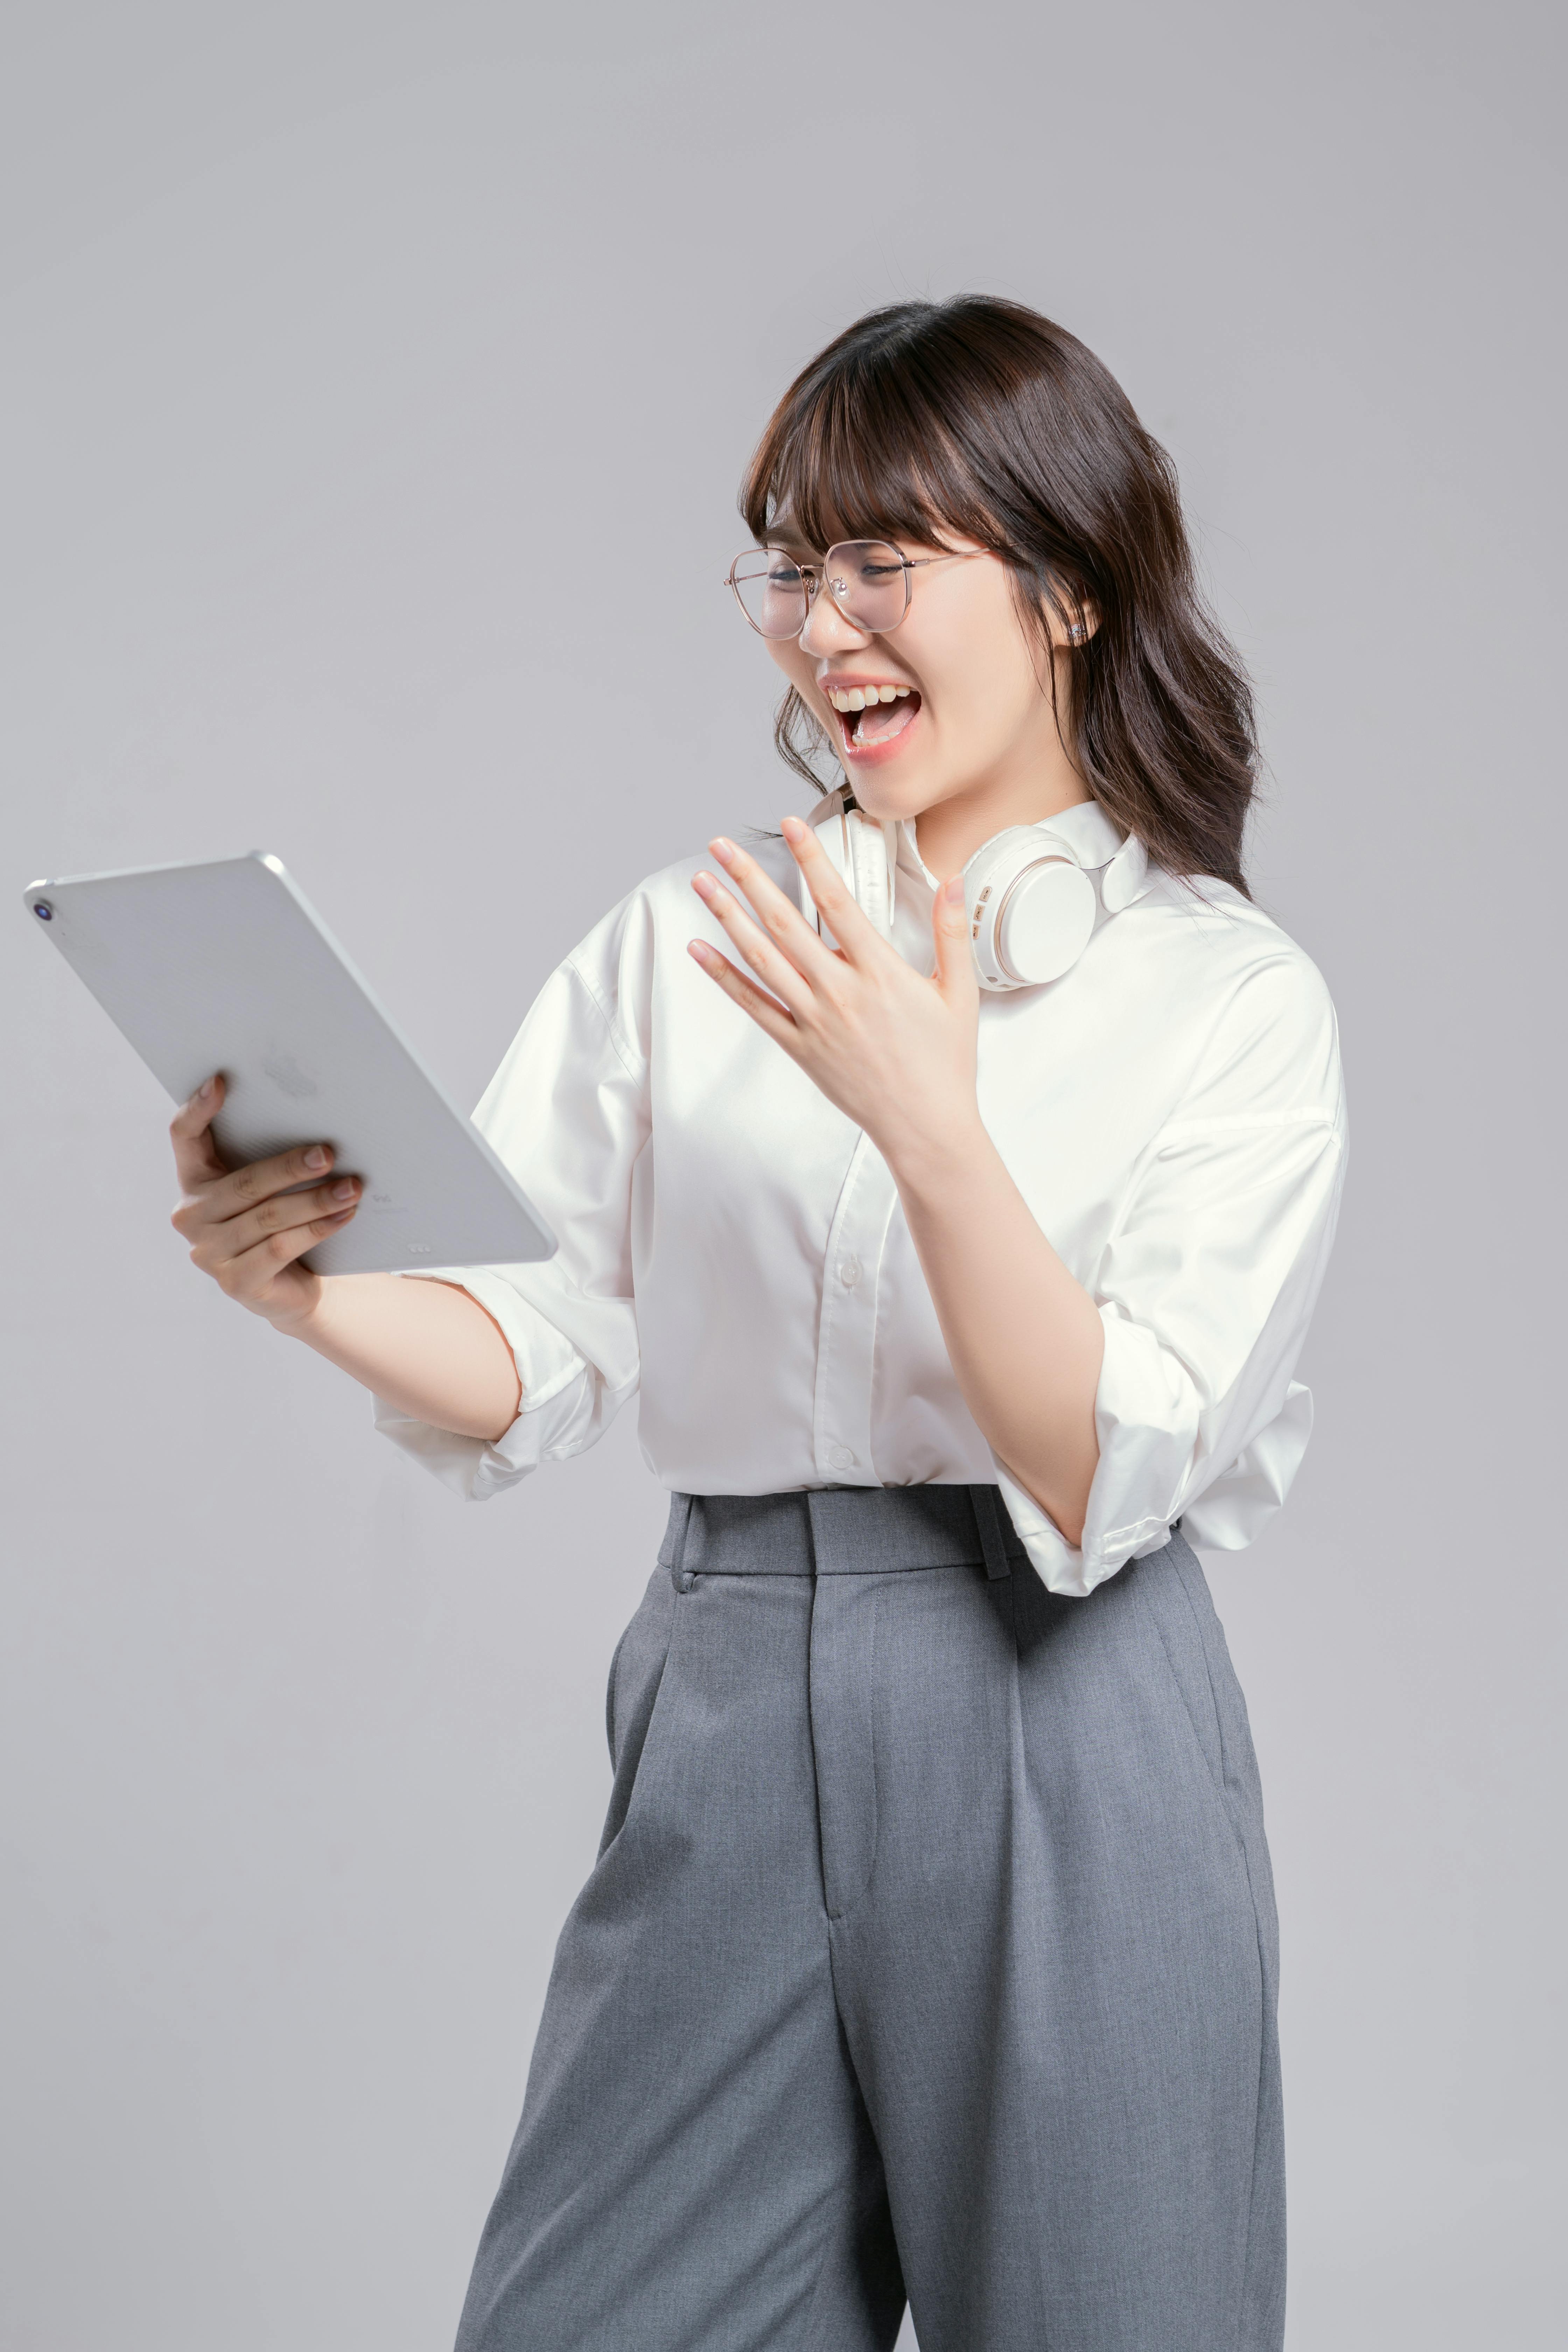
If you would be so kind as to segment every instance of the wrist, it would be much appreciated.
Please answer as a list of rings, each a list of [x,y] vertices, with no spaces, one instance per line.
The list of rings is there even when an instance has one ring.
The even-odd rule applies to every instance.
[[[318,1346],[329,1327],[331,1310],[330,1294],[335,1286],[331,1279],[310,1275],[310,1287],[302,1298],[296,1298],[265,1317],[276,1332],[281,1336]]]
[[[902,1132],[879,1146],[901,1192],[926,1197],[947,1192],[974,1177],[995,1155],[995,1147],[981,1118],[977,1104],[970,1104],[963,1111],[930,1129]]]

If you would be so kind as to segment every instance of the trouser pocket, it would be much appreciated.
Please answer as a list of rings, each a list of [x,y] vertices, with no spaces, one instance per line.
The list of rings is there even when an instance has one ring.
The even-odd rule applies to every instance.
[[[1264,1823],[1261,1783],[1245,1701],[1200,1563],[1178,1536],[1166,1549],[1133,1565],[1138,1598],[1144,1611],[1247,1868],[1268,1971],[1277,1964],[1278,1927],[1270,1863]]]
[[[614,1780],[599,1850],[601,1856],[623,1827],[649,1742],[669,1659],[679,1600],[666,1568],[656,1568],[639,1607],[623,1633],[612,1659],[606,1689],[606,1733]]]

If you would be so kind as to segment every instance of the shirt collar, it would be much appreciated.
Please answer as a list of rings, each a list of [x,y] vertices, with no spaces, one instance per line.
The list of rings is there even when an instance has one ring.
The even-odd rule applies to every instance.
[[[1101,871],[1101,896],[1108,912],[1121,911],[1152,886],[1147,852],[1134,835],[1123,834],[1098,802],[1090,800],[1071,806],[1041,822],[1036,829],[1059,842],[1077,864],[1089,872]],[[900,822],[898,865],[910,874],[920,876],[933,892],[938,885],[919,854],[914,819]]]

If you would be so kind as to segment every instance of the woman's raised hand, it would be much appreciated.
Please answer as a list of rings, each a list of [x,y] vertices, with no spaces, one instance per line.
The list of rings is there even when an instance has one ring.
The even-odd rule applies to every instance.
[[[935,971],[929,979],[917,971],[877,932],[840,878],[809,826],[786,817],[782,830],[825,922],[840,946],[837,954],[750,856],[722,836],[710,845],[750,908],[710,874],[698,873],[692,885],[757,980],[749,979],[708,942],[692,940],[690,952],[712,978],[875,1142],[895,1171],[910,1156],[963,1147],[979,1125],[975,1084],[979,992],[961,885],[944,885],[933,906]]]
[[[362,1187],[357,1177],[332,1178],[331,1147],[320,1144],[302,1147],[230,1171],[217,1153],[210,1130],[224,1097],[224,1081],[215,1076],[176,1114],[170,1129],[182,1195],[171,1223],[190,1245],[191,1260],[229,1297],[282,1330],[299,1330],[321,1301],[321,1278],[297,1262],[312,1245],[342,1226],[356,1212]]]

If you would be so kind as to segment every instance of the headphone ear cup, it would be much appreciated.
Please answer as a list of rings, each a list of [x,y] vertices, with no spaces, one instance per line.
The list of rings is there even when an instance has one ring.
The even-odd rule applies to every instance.
[[[1092,934],[1100,905],[1089,876],[1058,848],[1044,847],[1037,829],[1015,826],[987,844],[963,871],[972,944],[981,985],[997,992],[1046,984],[1062,976],[1078,961]]]
[[[1062,976],[1080,957],[1093,930],[1098,904],[1093,886],[1082,869],[1071,864],[1052,862],[1032,868],[1020,877],[997,920],[995,936],[999,963],[1023,985],[1043,985]]]

